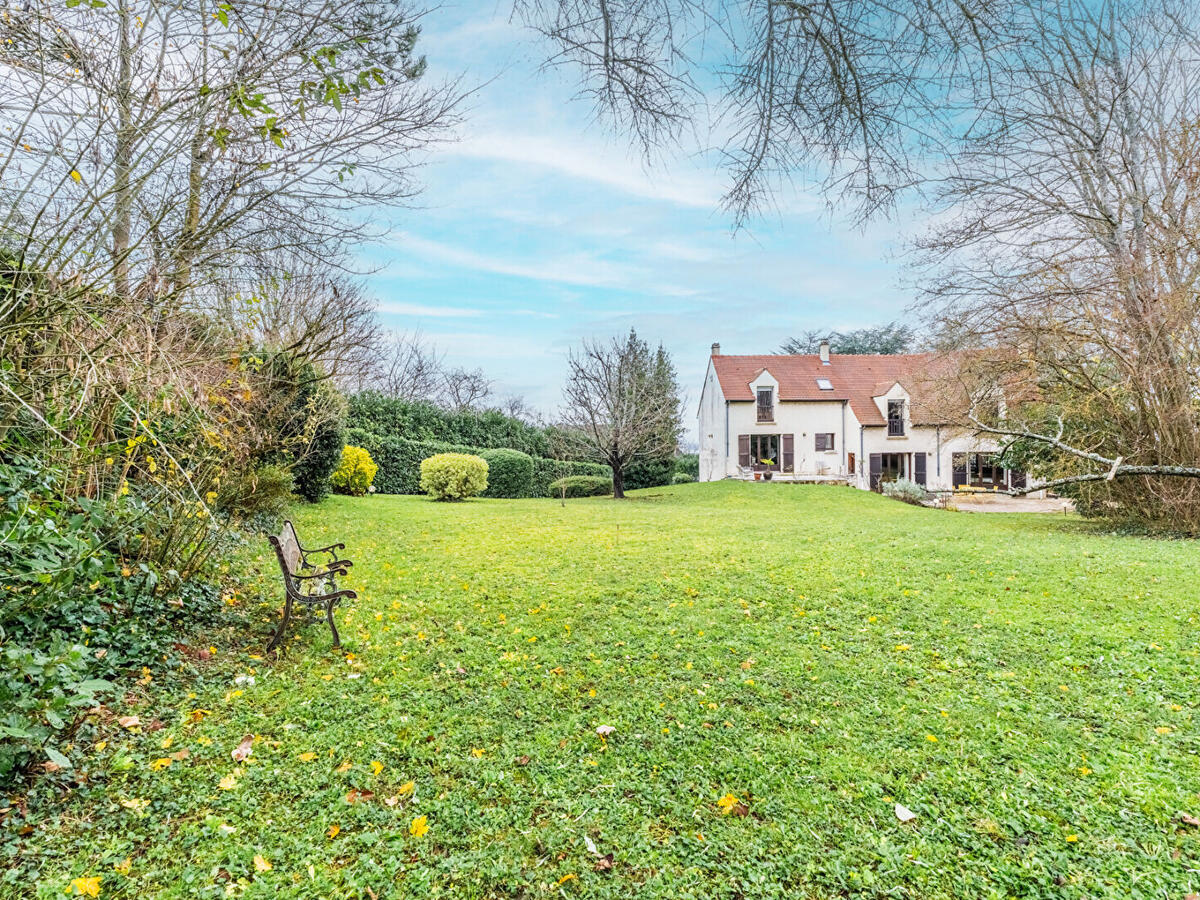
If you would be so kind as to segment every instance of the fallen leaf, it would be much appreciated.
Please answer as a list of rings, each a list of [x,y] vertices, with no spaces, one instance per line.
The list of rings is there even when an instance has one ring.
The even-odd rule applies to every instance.
[[[370,764],[373,774],[377,776],[383,770],[384,766],[383,762],[377,761],[372,761]]]
[[[596,733],[603,738],[615,732],[615,727],[607,724],[603,724],[596,727]]]
[[[399,787],[398,792],[398,796],[404,796],[411,793],[415,790],[415,781],[409,781]]]
[[[336,824],[332,824],[328,830],[328,836],[330,840],[335,839],[340,832],[340,826]]]
[[[530,757],[527,755],[522,755],[514,761],[516,765],[521,766],[527,766],[530,761]]]
[[[131,869],[132,863],[131,858],[127,858],[113,866],[114,870],[123,875],[128,875]]]
[[[373,792],[357,789],[353,789],[346,794],[346,802],[351,805],[369,800],[374,796]]]
[[[129,729],[141,726],[140,717],[136,715],[131,716],[122,716],[117,719],[119,725],[124,728]]]
[[[253,860],[255,869],[259,873],[269,871],[273,868],[270,862],[263,855],[255,855]]]
[[[557,884],[561,886],[563,884],[578,877],[575,873],[568,873],[557,880]]]
[[[409,827],[410,834],[416,837],[423,837],[428,831],[427,816],[422,815],[413,819]]]
[[[231,757],[235,763],[243,763],[252,753],[253,734],[247,734],[241,740],[237,747],[231,753]]]
[[[903,823],[906,823],[913,820],[917,817],[917,814],[905,806],[899,803],[895,803],[895,814],[898,820]]]
[[[151,770],[157,772],[168,767],[172,764],[173,760],[167,756],[163,758],[158,758],[151,762],[150,766]]]
[[[1200,818],[1184,813],[1180,815],[1180,821],[1185,824],[1196,827],[1200,827]]]
[[[170,754],[170,758],[176,761],[184,761],[190,757],[190,751],[186,748],[182,748],[174,753]]]
[[[89,876],[74,879],[70,882],[70,886],[67,892],[73,892],[81,896],[94,897],[99,897],[101,876]]]
[[[594,871],[600,872],[612,870],[614,863],[614,855],[610,853],[597,858],[594,865]]]
[[[310,752],[305,752],[298,755],[297,759],[304,762],[309,762],[315,760],[318,755],[314,752],[308,751]]]

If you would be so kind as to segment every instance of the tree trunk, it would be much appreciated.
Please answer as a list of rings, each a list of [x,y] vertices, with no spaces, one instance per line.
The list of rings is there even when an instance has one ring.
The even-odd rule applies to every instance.
[[[131,181],[134,147],[134,132],[131,96],[132,88],[132,51],[129,41],[129,10],[123,2],[118,9],[120,34],[118,40],[118,79],[116,87],[116,99],[118,119],[113,165],[114,177],[113,189],[114,207],[112,230],[113,277],[115,294],[126,299],[130,293],[129,259],[132,223],[133,193]]]
[[[625,499],[623,476],[623,469],[613,466],[613,495],[614,499]]]

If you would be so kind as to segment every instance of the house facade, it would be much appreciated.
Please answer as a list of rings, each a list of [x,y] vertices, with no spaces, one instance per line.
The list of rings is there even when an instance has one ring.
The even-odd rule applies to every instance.
[[[932,354],[884,355],[832,355],[826,343],[816,355],[722,355],[718,343],[713,345],[698,409],[700,480],[772,478],[778,480],[846,483],[865,490],[878,490],[882,482],[904,477],[937,491],[970,486],[985,490],[1025,486],[1025,473],[1002,468],[998,460],[999,445],[993,438],[953,425],[952,360]]]

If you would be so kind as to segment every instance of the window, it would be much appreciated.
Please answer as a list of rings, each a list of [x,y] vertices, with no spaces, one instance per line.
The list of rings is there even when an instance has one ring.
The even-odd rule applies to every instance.
[[[887,400],[887,416],[888,436],[903,436],[905,432],[904,414],[905,400]]]
[[[815,433],[815,450],[820,451],[833,451],[835,448],[834,440],[835,436],[834,433]]]
[[[833,386],[831,380],[827,378],[817,378],[816,381],[818,388],[823,391],[833,391]]]
[[[773,421],[773,391],[769,388],[760,388],[757,392],[757,422],[769,422]]]

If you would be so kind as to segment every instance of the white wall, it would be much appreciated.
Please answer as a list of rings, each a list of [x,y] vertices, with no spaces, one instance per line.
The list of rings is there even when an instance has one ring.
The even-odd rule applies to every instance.
[[[715,372],[710,359],[702,392],[698,413],[699,425],[699,481],[718,480],[726,476],[725,465],[725,401]]]

